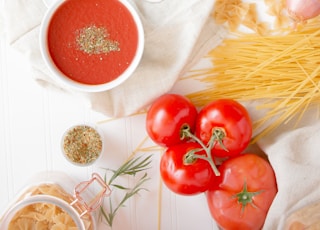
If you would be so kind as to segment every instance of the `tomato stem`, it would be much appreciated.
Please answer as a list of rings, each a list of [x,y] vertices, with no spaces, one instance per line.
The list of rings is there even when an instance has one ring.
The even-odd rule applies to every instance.
[[[185,162],[186,164],[190,164],[190,159],[193,159],[193,161],[196,159],[202,159],[207,161],[210,165],[216,176],[220,176],[220,173],[216,165],[215,164],[211,154],[211,150],[213,147],[213,145],[208,147],[198,138],[194,135],[191,132],[189,127],[187,127],[182,130],[183,131],[183,135],[184,137],[188,137],[192,139],[201,145],[202,149],[206,152],[206,156],[205,156],[197,154],[195,153],[202,150],[200,149],[196,149],[196,151],[190,151],[186,154],[185,158]]]
[[[216,176],[220,176],[220,173],[218,169],[213,161],[212,157],[207,157],[203,155],[195,154],[194,153],[194,157],[198,159],[202,159],[207,161],[210,165],[214,172]]]

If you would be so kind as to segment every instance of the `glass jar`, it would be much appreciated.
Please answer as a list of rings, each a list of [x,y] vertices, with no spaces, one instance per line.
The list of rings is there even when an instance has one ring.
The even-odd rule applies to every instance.
[[[9,230],[14,229],[61,229],[96,230],[97,226],[93,211],[100,207],[104,196],[110,195],[111,191],[102,178],[97,173],[93,173],[91,179],[80,183],[76,185],[67,174],[59,172],[46,172],[34,176],[30,183],[23,189],[9,206],[8,210],[0,218],[0,229],[5,229]],[[94,195],[91,189],[97,190],[97,186],[101,189]]]

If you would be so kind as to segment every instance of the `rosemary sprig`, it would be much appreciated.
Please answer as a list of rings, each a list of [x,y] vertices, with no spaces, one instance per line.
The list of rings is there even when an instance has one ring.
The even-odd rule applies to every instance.
[[[112,227],[115,216],[120,207],[123,207],[126,201],[133,196],[137,194],[142,190],[148,190],[142,187],[142,186],[146,181],[150,179],[146,172],[132,188],[126,187],[117,183],[116,184],[116,179],[120,176],[128,175],[131,176],[135,176],[139,172],[145,171],[150,168],[149,166],[151,162],[151,155],[150,155],[144,159],[141,157],[133,158],[126,162],[116,170],[111,169],[107,168],[103,168],[107,171],[111,171],[113,174],[111,178],[107,182],[106,173],[105,176],[105,180],[109,186],[118,189],[126,191],[121,201],[114,207],[112,197],[112,193],[109,197],[109,203],[108,212],[101,204],[100,210],[101,215],[105,220],[110,227]]]

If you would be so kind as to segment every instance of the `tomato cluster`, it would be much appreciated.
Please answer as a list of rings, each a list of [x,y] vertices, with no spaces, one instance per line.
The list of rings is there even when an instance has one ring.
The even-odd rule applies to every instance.
[[[186,97],[176,94],[164,94],[155,101],[148,110],[146,120],[146,129],[149,136],[155,143],[166,148],[161,158],[160,165],[160,173],[163,181],[168,188],[175,193],[182,195],[193,195],[205,192],[212,216],[222,229],[261,229],[272,201],[277,191],[275,176],[269,163],[255,154],[243,154],[244,150],[248,147],[252,136],[252,123],[248,111],[237,101],[229,99],[221,99],[213,101],[202,108],[198,111],[194,104]],[[216,158],[223,159],[222,164],[218,167],[215,162]]]

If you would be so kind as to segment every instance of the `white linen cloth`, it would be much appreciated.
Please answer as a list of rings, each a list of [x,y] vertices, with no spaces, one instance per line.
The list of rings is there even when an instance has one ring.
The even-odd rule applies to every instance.
[[[278,193],[269,211],[269,213],[263,229],[277,229],[281,230],[285,229],[285,224],[286,220],[291,213],[312,204],[320,202],[320,140],[320,121],[308,120],[306,125],[302,125],[298,128],[293,130],[289,127],[279,129],[278,132],[270,136],[259,141],[259,145],[267,154],[276,174],[278,189]],[[319,213],[314,214],[319,216]]]
[[[78,94],[88,100],[93,109],[111,117],[118,117],[128,115],[134,113],[143,108],[160,95],[169,91],[180,76],[187,71],[212,47],[213,43],[219,41],[220,35],[220,27],[215,26],[210,15],[214,1],[210,0],[187,0],[179,1],[165,0],[155,3],[149,2],[146,0],[129,0],[136,9],[141,18],[145,32],[145,47],[143,56],[140,64],[132,76],[121,85],[109,91],[98,93],[83,93],[68,91],[66,92]],[[45,86],[60,88],[49,76],[50,74],[41,57],[39,46],[39,26],[45,14],[47,8],[42,0],[14,0],[5,2],[3,14],[6,21],[6,34],[11,45],[28,56],[33,67],[35,79],[40,83]],[[216,37],[219,39],[212,39]]]
[[[217,26],[209,17],[214,1],[210,0],[166,0],[154,4],[141,0],[132,1],[140,15],[144,26],[146,42],[145,49],[141,63],[133,75],[128,80],[118,87],[107,92],[86,94],[68,91],[66,93],[76,93],[89,101],[93,109],[110,116],[124,116],[135,112],[149,104],[153,99],[170,90],[178,78],[191,68],[206,52],[219,42],[224,35],[224,30]],[[276,174],[279,191],[271,207],[264,226],[265,230],[283,229],[286,217],[292,212],[320,199],[320,162],[319,158],[320,150],[320,122],[302,124],[297,129],[292,130],[290,124],[282,127],[271,135],[261,140],[258,144],[268,156]],[[7,37],[12,46],[26,55],[29,59],[34,71],[34,77],[38,82],[47,87],[61,89],[51,80],[47,69],[42,60],[39,49],[39,26],[47,8],[41,0],[9,0],[5,2],[3,13]],[[264,115],[251,109],[254,119]]]

